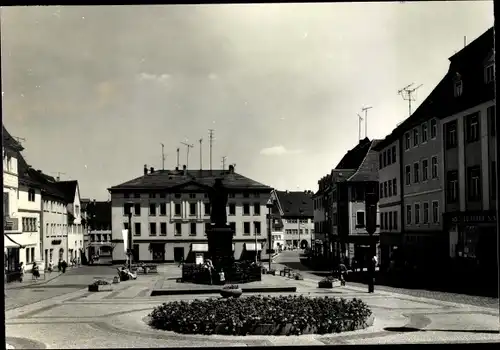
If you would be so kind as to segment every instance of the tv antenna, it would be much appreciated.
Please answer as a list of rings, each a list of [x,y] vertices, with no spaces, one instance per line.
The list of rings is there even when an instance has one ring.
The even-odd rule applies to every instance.
[[[398,94],[401,95],[404,100],[408,101],[409,105],[409,115],[410,117],[412,112],[411,109],[411,102],[416,100],[415,99],[414,94],[416,90],[422,86],[424,84],[421,84],[413,89],[412,87],[415,83],[411,83],[398,91]]]
[[[202,143],[203,139],[201,138],[199,139],[200,149],[200,170],[203,170],[202,161]]]
[[[59,183],[61,175],[66,175],[66,173],[62,172],[53,172],[53,174],[57,174],[56,181],[58,181]]]
[[[162,170],[165,170],[165,160],[166,158],[164,152],[164,144],[162,143],[160,143],[162,148]]]
[[[359,140],[361,140],[361,129],[363,118],[359,113],[357,113],[358,119],[358,132]]]
[[[365,137],[367,137],[367,114],[369,109],[374,108],[370,106],[367,106],[362,108],[362,112],[366,113],[365,114],[364,118],[365,124]]]
[[[189,169],[188,165],[189,159],[189,149],[194,147],[194,145],[186,143],[187,142],[181,142],[181,144],[185,145],[187,148],[187,155],[186,168]]]
[[[222,158],[222,170],[225,170],[225,166],[226,158],[228,157],[224,156]]]
[[[21,137],[11,136],[20,144],[23,144],[21,143],[26,141],[26,139]]]
[[[212,170],[212,148],[214,137],[213,138],[214,129],[209,129],[209,137],[210,155],[210,170]]]

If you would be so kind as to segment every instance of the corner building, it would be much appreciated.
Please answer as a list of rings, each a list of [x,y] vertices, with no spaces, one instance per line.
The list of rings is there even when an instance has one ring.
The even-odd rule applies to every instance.
[[[208,252],[208,243],[206,232],[210,224],[210,206],[208,192],[217,178],[221,178],[224,186],[229,193],[228,204],[226,210],[228,223],[234,231],[233,244],[234,256],[236,260],[255,258],[255,253],[260,257],[262,251],[267,249],[267,210],[266,205],[271,193],[270,187],[236,173],[233,165],[227,170],[187,170],[185,166],[182,170],[157,170],[145,167],[143,176],[110,188],[111,198],[112,241],[114,246],[113,253],[113,263],[123,263],[126,259],[122,231],[128,228],[128,212],[133,213],[131,218],[133,242],[132,247],[133,260],[143,262],[177,262],[183,259],[188,262],[201,261]]]

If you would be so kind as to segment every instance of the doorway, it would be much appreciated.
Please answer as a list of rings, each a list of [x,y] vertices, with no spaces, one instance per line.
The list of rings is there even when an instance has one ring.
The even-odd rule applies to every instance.
[[[152,250],[152,257],[153,261],[162,262],[166,261],[165,260],[165,246],[162,242],[161,244],[152,244],[151,248]]]
[[[184,247],[174,247],[174,260],[175,262],[179,262],[184,259]]]
[[[132,262],[138,262],[139,260],[139,244],[133,244],[132,255]]]

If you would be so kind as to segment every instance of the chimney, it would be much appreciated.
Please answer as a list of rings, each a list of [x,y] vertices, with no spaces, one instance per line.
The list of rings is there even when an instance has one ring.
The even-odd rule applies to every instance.
[[[183,165],[183,175],[187,175],[187,166],[185,165]]]
[[[229,172],[230,174],[234,174],[234,168],[235,166],[231,164],[230,166],[229,164]]]
[[[147,175],[148,173],[147,164],[144,164],[144,175]]]
[[[150,167],[150,174],[153,174],[154,172],[154,167]]]

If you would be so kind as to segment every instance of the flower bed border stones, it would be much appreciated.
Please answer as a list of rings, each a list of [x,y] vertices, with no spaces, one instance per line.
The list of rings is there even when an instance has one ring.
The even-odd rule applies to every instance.
[[[88,291],[91,292],[110,291],[112,291],[112,283],[111,285],[108,281],[102,280],[97,280],[92,283],[93,284],[88,285]]]
[[[230,335],[283,335],[324,334],[358,330],[365,328],[373,324],[373,316],[371,311],[365,303],[359,299],[348,300],[335,298],[323,297],[310,298],[303,296],[287,296],[273,297],[251,296],[243,298],[215,299],[173,302],[163,304],[155,308],[149,316],[148,322],[151,327],[184,334],[202,334],[209,335],[213,334]]]
[[[230,269],[224,267],[224,270],[226,281],[230,281],[234,283],[248,283],[262,280],[262,274],[261,267],[250,261],[236,261]],[[204,266],[191,263],[186,263],[182,265],[182,281],[201,284],[210,284],[210,273]],[[213,272],[212,273],[212,282],[216,283],[218,279],[218,274]]]
[[[223,298],[227,298],[231,297],[238,298],[242,295],[243,292],[241,288],[237,285],[233,284],[228,284],[230,285],[226,285],[222,288],[221,289],[220,293]]]
[[[333,277],[329,276],[322,279],[322,280],[318,282],[318,288],[333,288],[333,283],[335,279]]]

